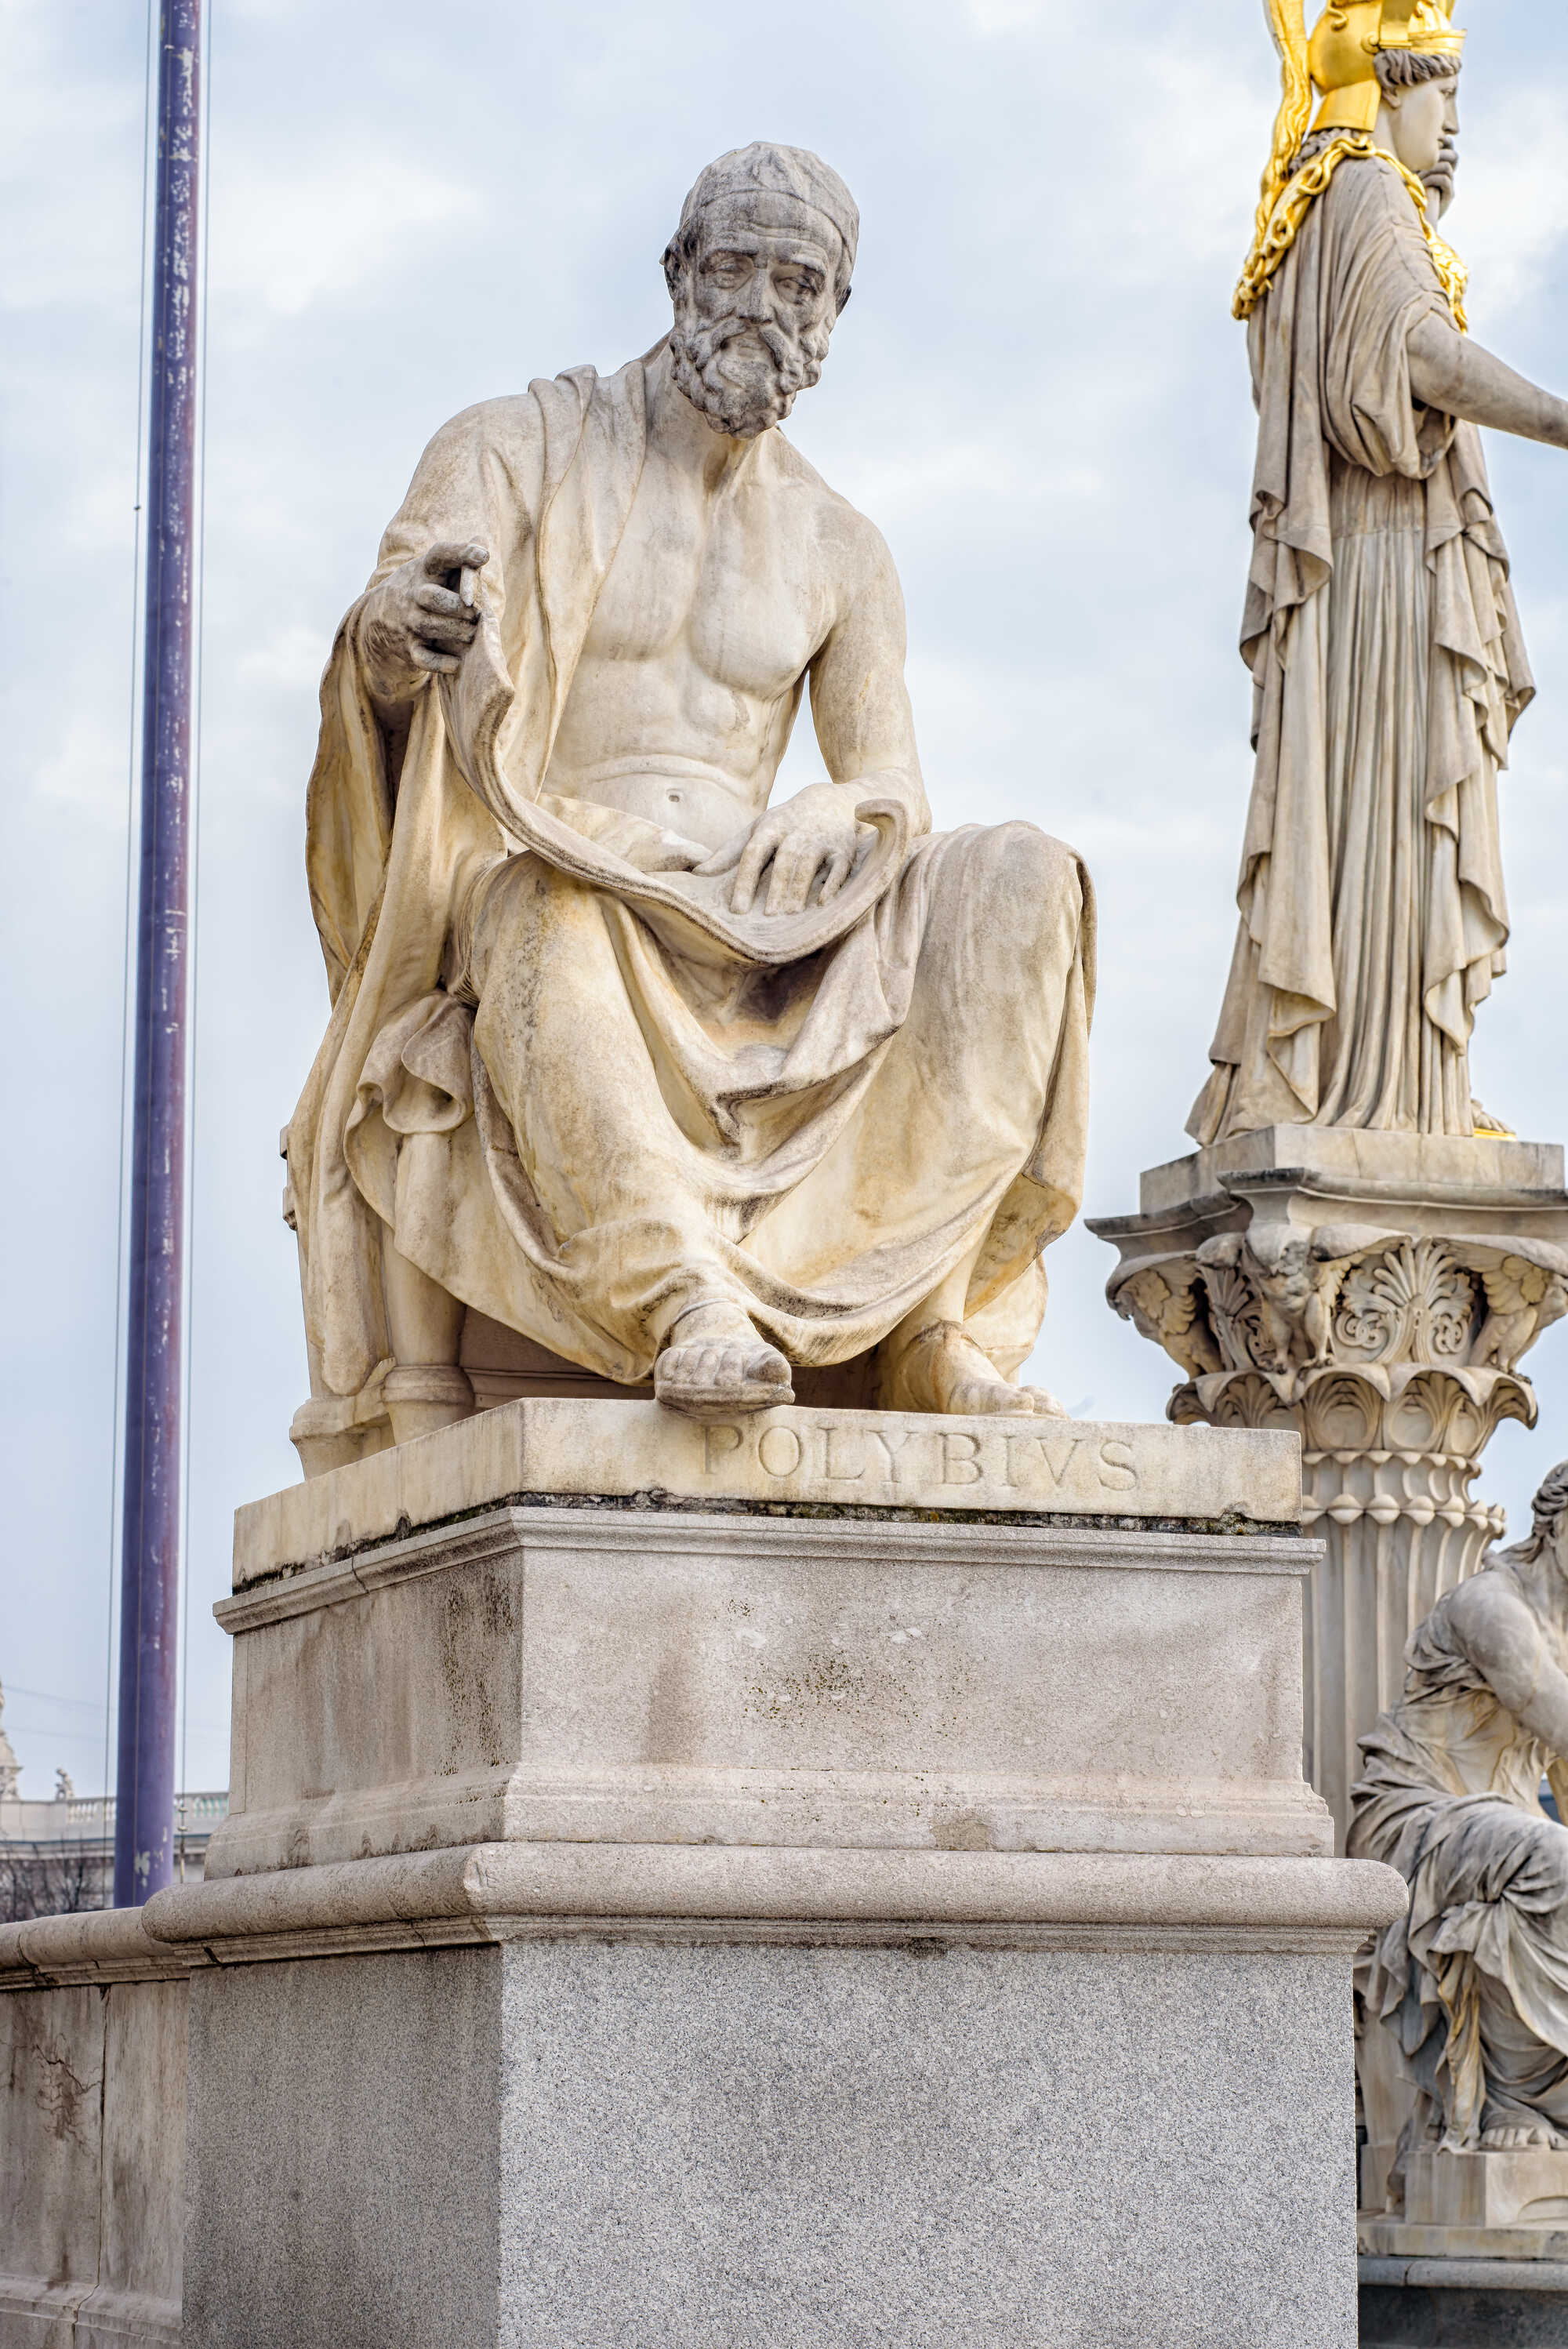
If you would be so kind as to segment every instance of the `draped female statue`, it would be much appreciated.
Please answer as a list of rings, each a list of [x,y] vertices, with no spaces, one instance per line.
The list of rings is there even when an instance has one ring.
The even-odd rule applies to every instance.
[[[1568,405],[1521,378],[1466,336],[1463,268],[1433,227],[1453,193],[1461,42],[1446,0],[1364,0],[1326,9],[1308,44],[1301,0],[1265,0],[1284,62],[1284,95],[1236,313],[1245,317],[1259,428],[1252,503],[1253,547],[1241,641],[1253,680],[1254,778],[1241,864],[1238,936],[1204,1086],[1188,1124],[1200,1143],[1276,1124],[1308,1123],[1464,1135],[1495,1128],[1471,1102],[1468,1051],[1476,1010],[1504,968],[1509,926],[1496,795],[1514,720],[1533,694],[1477,426],[1568,447]]]

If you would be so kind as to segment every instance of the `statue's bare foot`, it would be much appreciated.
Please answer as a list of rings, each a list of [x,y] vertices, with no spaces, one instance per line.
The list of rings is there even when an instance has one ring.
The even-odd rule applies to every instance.
[[[1480,2142],[1483,2150],[1519,2150],[1539,2147],[1563,2149],[1568,2143],[1563,2135],[1543,2121],[1538,2124],[1496,2124],[1483,2130]]]
[[[655,1366],[655,1390],[657,1402],[701,1420],[720,1418],[793,1402],[790,1366],[785,1356],[762,1338],[738,1306],[717,1303],[696,1307],[678,1318]]]
[[[975,1414],[1068,1416],[1062,1405],[1045,1390],[1009,1384],[981,1349],[956,1322],[938,1322],[909,1341],[896,1365],[892,1384],[892,1407],[946,1415]]]

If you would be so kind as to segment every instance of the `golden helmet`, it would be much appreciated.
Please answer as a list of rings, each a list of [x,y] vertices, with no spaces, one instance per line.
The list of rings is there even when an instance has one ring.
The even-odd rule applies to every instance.
[[[1376,62],[1382,52],[1409,51],[1459,60],[1466,36],[1453,25],[1451,0],[1330,0],[1309,41],[1305,27],[1306,0],[1264,0],[1264,14],[1282,63],[1282,92],[1269,158],[1263,175],[1253,239],[1233,305],[1236,316],[1247,318],[1261,299],[1312,202],[1346,153],[1369,151],[1383,99]],[[1463,326],[1461,264],[1430,232],[1421,183],[1405,173],[1458,323]],[[1297,160],[1309,128],[1338,133],[1319,160],[1300,172]],[[1315,91],[1322,97],[1315,122],[1312,117]]]
[[[1372,131],[1382,102],[1375,65],[1378,53],[1399,50],[1459,58],[1466,37],[1451,22],[1452,0],[1346,0],[1346,5],[1327,5],[1313,34],[1306,52],[1311,81],[1324,96],[1313,128]]]

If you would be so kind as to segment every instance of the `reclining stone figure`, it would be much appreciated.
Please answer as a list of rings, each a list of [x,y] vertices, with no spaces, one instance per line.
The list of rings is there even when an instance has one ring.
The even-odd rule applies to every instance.
[[[334,1003],[329,1029],[285,1138],[313,1377],[295,1440],[374,1426],[400,1441],[474,1409],[459,1345],[469,1307],[576,1365],[702,1417],[790,1401],[792,1369],[876,1356],[879,1400],[933,1412],[1055,1412],[1050,1396],[1011,1383],[1038,1335],[1046,1293],[1040,1251],[1072,1221],[1081,1193],[1092,983],[1092,897],[1077,856],[1026,823],[933,835],[903,672],[904,625],[898,579],[878,532],[823,483],[777,428],[818,376],[850,287],[859,215],[841,180],[808,152],[762,144],[726,156],[701,174],[663,260],[676,316],[668,338],[606,379],[583,367],[460,414],[433,440],[330,657],[308,812],[308,877]],[[827,777],[772,807],[771,789],[806,688]]]
[[[1418,2092],[1394,2171],[1398,2181],[1408,2153],[1423,2144],[1502,2150],[1530,2146],[1568,2147],[1568,1830],[1543,1812],[1539,1791],[1546,1774],[1560,1806],[1568,1806],[1568,1464],[1562,1464],[1535,1495],[1532,1536],[1442,1597],[1408,1643],[1405,1696],[1361,1743],[1366,1775],[1354,1789],[1348,1854],[1396,1866],[1410,1884],[1410,1912],[1378,1937],[1363,1987],[1367,2027],[1393,2030]]]

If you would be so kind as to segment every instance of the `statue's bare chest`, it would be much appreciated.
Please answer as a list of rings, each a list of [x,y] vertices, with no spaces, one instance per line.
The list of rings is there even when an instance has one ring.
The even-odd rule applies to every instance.
[[[831,623],[831,598],[807,500],[782,483],[712,494],[651,457],[600,595],[584,650],[590,659],[659,665],[692,663],[711,680],[733,691],[769,699],[793,688]]]

